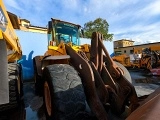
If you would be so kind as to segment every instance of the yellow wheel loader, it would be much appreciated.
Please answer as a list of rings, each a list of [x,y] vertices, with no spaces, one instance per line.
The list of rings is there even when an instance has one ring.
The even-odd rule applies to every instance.
[[[18,38],[15,33],[12,24],[15,26],[17,26],[17,16],[14,15],[14,14],[7,12],[2,0],[0,0],[0,112],[2,111],[9,110],[9,109],[17,107],[18,104],[22,93],[22,88],[21,73],[21,69],[19,64],[17,63],[19,59],[20,59],[22,55],[21,46],[20,46]],[[13,21],[13,23],[10,22]]]
[[[79,41],[80,25],[78,25],[71,23],[55,19],[51,19],[48,24],[48,49],[44,55],[34,57],[33,61],[34,65],[35,79],[35,85],[37,94],[42,95],[44,99],[44,104],[46,112],[47,117],[52,118],[56,120],[83,120],[88,119],[95,118],[99,120],[111,120],[117,118],[125,119],[134,111],[140,106],[139,99],[136,92],[134,86],[130,83],[131,79],[128,71],[120,64],[113,61],[110,57],[102,41],[104,36],[99,33],[95,32],[92,34],[91,45],[79,45]]]
[[[113,60],[118,62],[122,64],[124,66],[128,68],[130,67],[131,68],[142,68],[148,70],[152,70],[150,69],[156,68],[160,66],[160,53],[159,55],[160,47],[158,46],[151,46],[148,48],[136,48],[134,49],[134,53],[133,55],[135,60],[131,60],[130,56],[125,54],[114,56],[112,58]]]

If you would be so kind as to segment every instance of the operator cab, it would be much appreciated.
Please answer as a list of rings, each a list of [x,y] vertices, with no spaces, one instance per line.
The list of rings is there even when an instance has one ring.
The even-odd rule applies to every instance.
[[[78,25],[71,23],[55,19],[52,19],[52,21],[49,21],[48,26],[48,42],[50,47],[50,45],[52,46],[56,46],[63,41],[65,43],[70,43],[70,42],[74,45],[79,45],[79,37],[80,29],[80,25]]]

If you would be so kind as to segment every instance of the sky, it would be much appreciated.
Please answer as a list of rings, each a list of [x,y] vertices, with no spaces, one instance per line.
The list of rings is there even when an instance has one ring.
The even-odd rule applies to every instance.
[[[114,33],[113,40],[127,39],[135,41],[134,45],[156,42],[160,42],[160,0],[3,0],[6,7],[7,11],[11,12],[15,14],[20,18],[29,20],[31,24],[37,26],[46,27],[48,22],[52,18],[54,18],[66,21],[76,23],[74,24],[79,24],[83,27],[86,22],[93,21],[97,18],[101,18],[104,19],[108,22],[109,26],[109,33]]]

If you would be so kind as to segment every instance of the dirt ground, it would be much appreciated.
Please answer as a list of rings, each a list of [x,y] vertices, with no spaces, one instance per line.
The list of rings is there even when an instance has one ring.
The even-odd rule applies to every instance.
[[[153,76],[149,75],[149,72],[142,69],[135,70],[133,69],[129,69],[130,74],[132,79],[132,83],[134,86],[136,90],[137,94],[139,97],[144,95],[148,95],[153,92],[160,86],[160,76]]]
[[[46,119],[43,103],[43,98],[35,95],[35,91],[34,82],[32,81],[28,81],[24,82],[23,91],[24,89],[24,96],[23,96],[21,105],[19,108],[9,111],[5,111],[4,113],[0,113],[0,120],[47,120],[47,117]],[[139,70],[129,69],[130,74],[132,79],[132,84],[134,85],[138,96],[148,95],[153,92],[160,86],[160,76],[149,76],[147,72],[143,70]],[[114,119],[117,120],[119,119]]]

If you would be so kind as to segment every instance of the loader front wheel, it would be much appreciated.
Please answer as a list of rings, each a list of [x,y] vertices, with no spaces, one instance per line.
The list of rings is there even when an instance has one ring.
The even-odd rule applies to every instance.
[[[44,102],[47,114],[47,116],[48,116],[57,120],[78,120],[85,114],[86,106],[86,101],[85,103],[86,98],[84,93],[83,88],[80,77],[79,77],[77,72],[74,68],[69,65],[65,64],[56,64],[52,65],[46,66],[43,72],[43,80],[45,80],[44,85]]]

